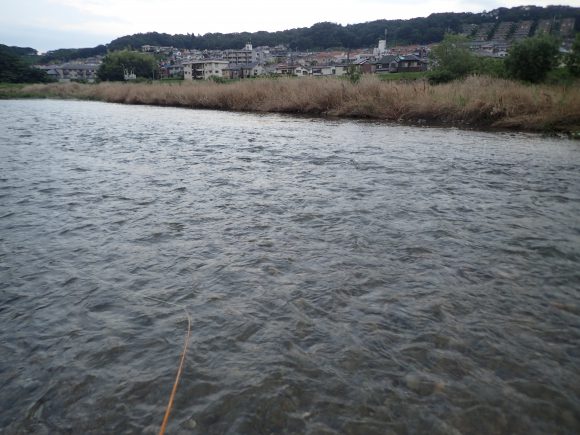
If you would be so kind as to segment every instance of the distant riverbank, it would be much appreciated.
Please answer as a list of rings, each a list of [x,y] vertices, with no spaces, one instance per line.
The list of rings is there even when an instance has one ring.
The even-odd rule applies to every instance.
[[[567,133],[576,137],[580,136],[580,86],[571,87],[540,85],[526,85],[521,83],[484,77],[473,77],[443,85],[430,85],[425,81],[403,82],[386,82],[370,76],[355,84],[341,79],[295,79],[289,78],[248,80],[222,84],[209,81],[203,82],[153,83],[45,84],[0,88],[0,98],[35,97],[85,99],[127,104],[139,104],[208,109],[261,112],[289,113],[322,116],[373,119],[430,126],[456,126],[465,128],[506,129],[525,131]]]

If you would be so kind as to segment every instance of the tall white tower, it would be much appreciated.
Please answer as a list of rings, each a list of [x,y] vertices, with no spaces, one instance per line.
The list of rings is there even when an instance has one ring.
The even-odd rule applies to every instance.
[[[378,49],[379,53],[383,54],[386,50],[386,39],[384,40],[379,40]]]
[[[379,57],[384,55],[387,51],[387,29],[385,29],[385,34],[384,39],[379,40],[377,48],[374,48],[373,53],[375,57]]]

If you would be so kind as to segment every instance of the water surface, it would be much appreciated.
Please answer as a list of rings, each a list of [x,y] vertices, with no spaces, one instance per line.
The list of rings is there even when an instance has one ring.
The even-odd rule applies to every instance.
[[[75,101],[0,101],[0,431],[5,434],[157,433],[173,382],[187,326],[183,306],[192,316],[192,338],[168,433],[219,434],[307,433],[312,434],[571,434],[580,432],[580,150],[578,143],[536,136],[403,127],[382,124],[81,102]],[[179,306],[148,300],[150,296]]]

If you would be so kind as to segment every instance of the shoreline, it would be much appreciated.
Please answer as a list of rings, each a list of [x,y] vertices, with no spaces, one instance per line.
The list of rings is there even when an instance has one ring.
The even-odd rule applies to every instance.
[[[430,85],[426,81],[406,82],[389,82],[370,76],[355,84],[345,80],[333,78],[263,78],[222,84],[213,82],[141,83],[103,82],[98,84],[56,83],[0,87],[0,98],[47,98],[88,100],[126,104],[262,113],[280,113],[336,119],[366,119],[422,127],[452,127],[471,130],[528,132],[565,135],[580,140],[580,86],[529,85],[501,79],[474,76],[444,85]]]

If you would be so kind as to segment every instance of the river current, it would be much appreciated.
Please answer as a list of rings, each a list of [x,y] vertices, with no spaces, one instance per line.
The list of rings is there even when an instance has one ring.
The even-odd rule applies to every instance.
[[[4,434],[157,434],[171,391],[188,326],[186,312],[191,316],[191,336],[167,434],[574,434],[580,432],[580,148],[578,142],[534,135],[420,128],[374,123],[68,101],[0,101],[0,432]]]

